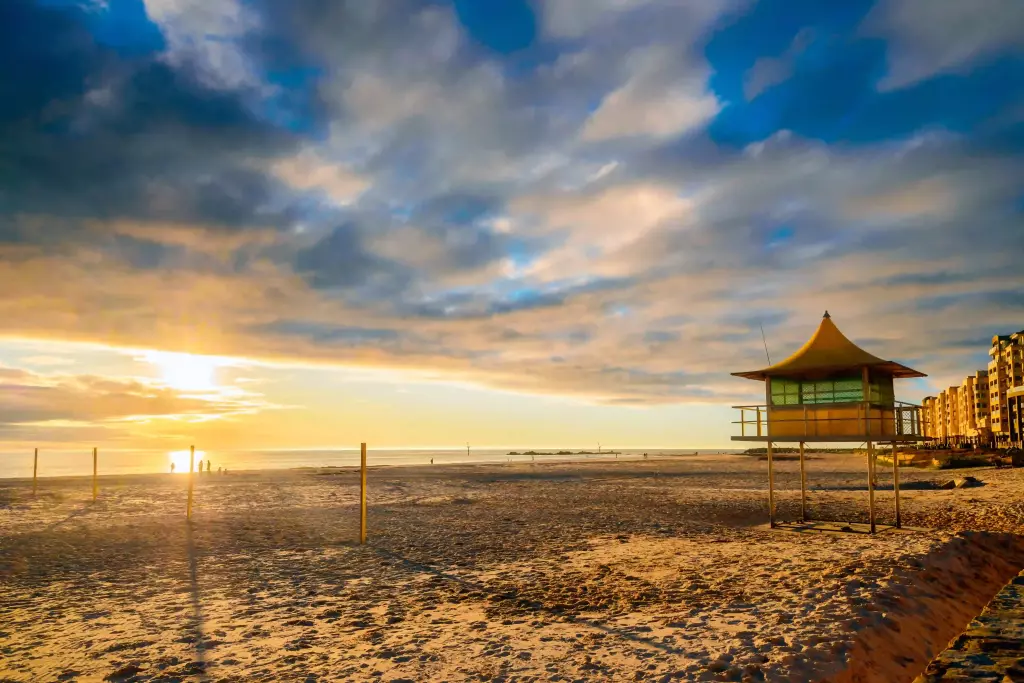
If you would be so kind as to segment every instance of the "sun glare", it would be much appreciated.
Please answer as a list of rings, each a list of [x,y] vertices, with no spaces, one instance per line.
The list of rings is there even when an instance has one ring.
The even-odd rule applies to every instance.
[[[213,391],[219,388],[217,382],[217,370],[229,364],[226,360],[214,357],[171,352],[147,351],[142,358],[158,368],[162,379],[169,387],[183,391]]]
[[[168,453],[169,459],[169,465],[172,466],[175,473],[187,473],[189,470],[189,464],[190,450],[181,450]],[[205,458],[205,451],[195,450],[195,459],[196,463]]]

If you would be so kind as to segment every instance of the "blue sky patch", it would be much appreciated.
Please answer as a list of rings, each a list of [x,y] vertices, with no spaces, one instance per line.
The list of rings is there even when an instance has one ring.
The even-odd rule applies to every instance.
[[[536,19],[530,3],[526,0],[453,0],[456,13],[463,27],[472,38],[498,53],[506,54],[525,49],[534,42],[537,30]]]

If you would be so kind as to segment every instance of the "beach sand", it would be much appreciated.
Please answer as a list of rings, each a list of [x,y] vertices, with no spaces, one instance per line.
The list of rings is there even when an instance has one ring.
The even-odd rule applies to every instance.
[[[595,462],[381,468],[370,470],[369,544],[358,546],[358,473],[348,469],[242,472],[197,477],[195,522],[185,523],[185,476],[157,475],[101,478],[101,498],[93,504],[88,478],[43,480],[35,499],[28,481],[0,480],[0,681],[396,681],[471,680],[550,681],[630,680],[911,681],[1024,564],[1024,470],[967,471],[986,483],[983,487],[945,490],[930,487],[953,473],[903,469],[904,523],[930,530],[876,535],[798,533],[767,529],[766,463],[753,457],[726,455]],[[808,461],[812,517],[866,522],[866,464],[855,456],[822,455]],[[793,519],[799,512],[798,463],[778,462],[779,516]],[[891,475],[880,466],[879,523],[892,520]]]

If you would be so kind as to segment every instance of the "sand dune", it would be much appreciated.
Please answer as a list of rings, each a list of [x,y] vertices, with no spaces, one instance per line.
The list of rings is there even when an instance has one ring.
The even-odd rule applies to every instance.
[[[636,680],[910,681],[983,606],[989,597],[1023,566],[1024,471],[974,471],[987,485],[977,489],[907,491],[903,496],[906,522],[933,530],[875,535],[803,535],[766,529],[765,463],[738,455],[615,462],[388,468],[371,471],[370,545],[356,545],[358,481],[352,471],[251,472],[198,478],[195,524],[184,523],[184,477],[140,476],[103,480],[101,500],[92,504],[87,480],[45,480],[35,500],[25,482],[0,482],[0,681],[474,680],[543,681]],[[850,456],[827,456],[812,462],[811,513],[858,522],[866,520],[863,462]],[[787,462],[779,466],[780,513],[792,517],[798,509],[797,465]],[[948,478],[949,474],[905,470],[904,481],[924,482]],[[892,493],[881,471],[880,516],[890,515]]]

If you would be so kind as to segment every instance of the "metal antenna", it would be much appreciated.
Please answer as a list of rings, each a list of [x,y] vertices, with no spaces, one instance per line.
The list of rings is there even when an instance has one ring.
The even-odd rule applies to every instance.
[[[763,329],[763,325],[759,323],[760,331],[761,329],[762,338],[769,366],[771,362],[766,341],[765,334]]]

